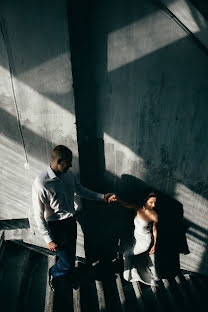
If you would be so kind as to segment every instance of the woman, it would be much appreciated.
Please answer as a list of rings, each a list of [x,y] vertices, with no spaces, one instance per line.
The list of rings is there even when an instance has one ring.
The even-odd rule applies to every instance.
[[[125,207],[135,209],[134,226],[134,240],[133,244],[126,249],[124,253],[124,279],[131,282],[136,281],[140,281],[146,284],[151,285],[157,285],[156,281],[160,279],[159,278],[156,273],[155,266],[155,251],[157,236],[157,229],[156,225],[158,221],[158,216],[154,209],[156,204],[157,196],[155,192],[151,191],[146,193],[144,197],[140,204],[131,204],[120,199],[116,199]]]

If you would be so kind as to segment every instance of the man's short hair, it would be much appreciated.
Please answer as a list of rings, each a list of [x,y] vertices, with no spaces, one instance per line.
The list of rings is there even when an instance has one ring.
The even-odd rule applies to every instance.
[[[72,151],[67,147],[63,145],[59,145],[57,146],[53,149],[51,153],[51,157],[52,161],[56,160],[57,158],[64,159],[72,158]]]

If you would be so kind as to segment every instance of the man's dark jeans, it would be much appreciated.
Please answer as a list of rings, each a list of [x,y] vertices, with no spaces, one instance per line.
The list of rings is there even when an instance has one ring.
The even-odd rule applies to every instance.
[[[74,267],[76,248],[77,228],[76,219],[73,217],[65,219],[56,221],[51,221],[47,222],[48,229],[54,242],[57,244],[58,248],[57,252],[59,257],[58,261],[50,269],[50,273],[55,277],[61,276],[67,274],[70,269]]]

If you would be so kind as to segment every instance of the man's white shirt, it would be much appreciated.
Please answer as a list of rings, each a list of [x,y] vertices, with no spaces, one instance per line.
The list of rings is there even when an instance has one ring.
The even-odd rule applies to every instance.
[[[36,222],[40,233],[44,238],[47,243],[51,242],[52,238],[47,228],[46,222],[60,220],[68,218],[74,215],[75,211],[74,206],[74,194],[79,196],[85,198],[93,200],[104,200],[104,194],[98,193],[90,190],[82,186],[74,175],[70,170],[66,173],[62,174],[60,178],[56,176],[53,170],[49,166],[46,171],[37,177],[34,182],[32,188],[32,197],[34,216]]]

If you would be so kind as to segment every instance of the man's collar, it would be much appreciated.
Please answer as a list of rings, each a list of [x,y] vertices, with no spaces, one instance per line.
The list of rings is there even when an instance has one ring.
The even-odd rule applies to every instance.
[[[52,167],[48,166],[47,171],[50,179],[53,179],[58,178],[54,172],[51,168]]]

